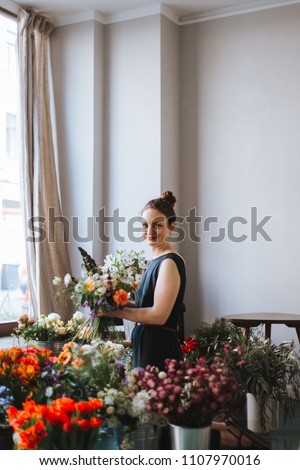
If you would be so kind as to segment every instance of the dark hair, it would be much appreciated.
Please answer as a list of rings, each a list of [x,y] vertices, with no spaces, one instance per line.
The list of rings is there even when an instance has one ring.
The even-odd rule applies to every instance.
[[[176,202],[176,198],[171,191],[165,191],[159,198],[153,199],[148,202],[143,208],[142,213],[147,209],[155,209],[161,212],[167,219],[169,226],[173,224],[176,220],[176,215],[174,210],[174,206]]]

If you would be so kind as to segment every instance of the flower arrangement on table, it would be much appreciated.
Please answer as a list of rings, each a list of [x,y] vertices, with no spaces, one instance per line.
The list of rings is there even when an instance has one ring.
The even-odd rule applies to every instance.
[[[52,405],[46,405],[38,404],[31,400],[24,402],[21,411],[12,405],[7,411],[9,419],[9,424],[14,430],[16,434],[16,444],[18,449],[27,450],[91,450],[97,439],[99,430],[102,424],[102,420],[100,417],[100,412],[103,403],[101,399],[94,398],[87,401],[76,401],[68,397],[64,397],[53,401]]]
[[[18,318],[18,326],[14,331],[14,335],[18,337],[22,337],[26,342],[33,341],[51,342],[56,341],[62,341],[60,342],[70,341],[78,332],[80,327],[87,317],[81,312],[76,310],[71,319],[65,322],[63,321],[58,313],[51,313],[47,316],[43,315],[37,320],[29,316],[28,314],[24,314]]]
[[[115,256],[111,255],[107,255],[102,265],[98,265],[95,261],[86,251],[79,247],[80,252],[83,260],[82,269],[82,278],[77,278],[68,273],[63,280],[57,276],[53,280],[53,284],[58,288],[58,296],[70,298],[73,302],[75,308],[84,307],[89,307],[91,312],[87,320],[81,328],[76,338],[88,342],[96,338],[109,339],[111,335],[110,332],[115,323],[115,319],[106,317],[101,318],[97,316],[97,311],[100,307],[103,312],[109,312],[117,308],[121,308],[128,304],[129,301],[134,299],[136,289],[147,266],[147,262],[143,252],[121,250],[117,252]]]
[[[234,378],[229,372],[225,364],[217,359],[215,362],[208,365],[205,358],[202,357],[198,359],[197,364],[193,364],[183,361],[178,361],[169,359],[165,361],[166,367],[166,371],[160,371],[155,367],[147,366],[145,374],[139,384],[142,388],[148,392],[151,398],[148,407],[149,410],[160,414],[168,423],[186,427],[201,427],[210,425],[214,417],[221,413],[229,414],[235,406],[234,400],[238,387]]]
[[[45,362],[48,361],[51,355],[51,351],[46,349],[40,349],[33,347],[25,347],[21,348],[13,347],[12,348],[0,350],[0,385],[7,387],[11,392],[11,394],[14,398],[14,404],[16,407],[20,407],[23,401],[32,397],[41,380],[42,369]]]

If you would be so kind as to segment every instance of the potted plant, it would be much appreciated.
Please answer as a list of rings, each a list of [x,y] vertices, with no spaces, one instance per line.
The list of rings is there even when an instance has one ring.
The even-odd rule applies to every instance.
[[[221,412],[229,413],[234,406],[234,399],[237,388],[235,380],[225,364],[220,360],[208,364],[205,358],[201,356],[195,365],[186,361],[165,360],[166,370],[160,371],[154,367],[148,366],[144,376],[139,383],[150,395],[149,410],[159,413],[170,424],[171,432],[172,447],[176,449],[207,449],[209,444],[210,426],[214,417]]]
[[[63,321],[58,313],[51,313],[47,316],[43,315],[38,319],[31,318],[28,314],[24,314],[18,318],[18,327],[13,331],[15,336],[23,338],[26,343],[35,343],[37,346],[50,349],[55,353],[61,352],[64,343],[70,341],[74,338],[85,320],[85,316],[81,311],[76,311],[73,315],[71,319],[67,321]]]
[[[248,428],[256,432],[265,433],[269,431],[269,425],[271,409],[270,400],[274,400],[278,405],[282,413],[284,423],[288,419],[292,419],[295,415],[295,399],[300,398],[300,380],[299,357],[295,350],[293,341],[284,341],[277,345],[273,343],[270,339],[265,340],[258,336],[252,334],[247,342],[243,342],[238,348],[232,348],[229,344],[225,348],[225,359],[236,378],[239,388],[247,394],[247,416]],[[251,419],[249,404],[254,401],[258,408],[259,424],[259,428],[255,423],[255,419]]]
[[[199,357],[204,356],[209,364],[216,356],[224,357],[224,346],[229,344],[233,349],[238,346],[243,342],[243,330],[229,322],[224,322],[219,318],[215,318],[213,322],[210,323],[206,322],[201,322],[191,335],[187,337],[181,347],[185,360],[189,362],[196,363]]]
[[[140,368],[135,368],[131,369],[130,366],[126,370],[122,381],[115,387],[109,386],[104,388],[98,395],[103,398],[104,405],[102,409],[104,422],[109,433],[112,429],[116,445],[115,449],[130,450],[155,450],[159,448],[160,431],[162,427],[166,426],[166,419],[157,410],[151,409],[150,405],[151,397],[151,392],[145,388],[143,379],[145,375],[146,371]]]
[[[182,349],[185,360],[195,362],[198,357],[205,356],[208,361],[212,361],[214,356],[222,358],[235,378],[241,395],[248,393],[247,408],[253,396],[258,408],[259,420],[259,429],[252,427],[249,419],[247,425],[256,432],[267,433],[270,413],[270,404],[273,399],[282,412],[284,423],[288,419],[292,419],[295,414],[295,398],[299,398],[300,388],[299,356],[295,350],[293,341],[284,341],[277,345],[268,340],[263,339],[259,328],[252,328],[247,342],[243,337],[242,328],[217,318],[211,324],[203,322],[183,344]]]
[[[41,381],[42,370],[44,363],[48,360],[51,355],[51,351],[46,349],[40,349],[33,347],[21,347],[23,348],[12,347],[12,348],[0,350],[0,385],[7,387],[10,391],[14,399],[14,405],[19,408],[22,406],[23,401],[30,399],[35,391],[38,387]]]

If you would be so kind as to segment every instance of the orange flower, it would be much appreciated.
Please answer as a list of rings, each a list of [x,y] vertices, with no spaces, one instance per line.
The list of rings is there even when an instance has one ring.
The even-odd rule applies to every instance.
[[[71,365],[75,368],[80,368],[84,363],[83,359],[79,358],[74,359],[71,363]]]
[[[128,302],[128,296],[127,292],[123,289],[118,289],[113,296],[113,299],[115,303],[119,306],[125,306]]]
[[[61,352],[58,357],[57,360],[58,363],[61,363],[65,365],[67,364],[71,361],[72,357],[72,353],[70,352],[71,351],[65,350]]]
[[[37,423],[23,431],[20,432],[19,435],[20,440],[18,444],[19,449],[30,450],[35,450],[43,437],[47,436],[47,433],[45,429],[45,425],[42,421],[38,421]]]

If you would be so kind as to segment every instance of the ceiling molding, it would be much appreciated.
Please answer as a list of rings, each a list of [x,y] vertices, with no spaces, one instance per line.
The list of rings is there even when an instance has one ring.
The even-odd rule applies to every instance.
[[[85,21],[94,20],[99,22],[103,24],[105,24],[105,16],[100,13],[96,11],[83,11],[85,12],[76,13],[68,15],[65,15],[58,17],[51,18],[52,23],[56,26],[64,26],[72,24],[80,23]]]
[[[154,15],[161,14],[165,16],[178,25],[184,25],[238,15],[279,7],[287,6],[300,3],[300,0],[258,0],[255,2],[247,2],[243,4],[211,10],[201,13],[196,13],[179,17],[172,9],[164,5],[156,4],[106,15],[96,11],[85,11],[78,13],[51,18],[52,23],[56,26],[61,26],[78,23],[90,20],[94,20],[104,24],[111,24]],[[1,0],[8,4],[13,4],[18,5],[10,0]],[[7,9],[12,10],[12,8]]]
[[[219,9],[210,10],[202,13],[186,15],[181,16],[178,20],[178,24],[181,25],[207,21],[220,18],[238,15],[242,14],[251,13],[258,11],[269,9],[277,7],[282,7],[300,3],[300,0],[260,0],[255,2],[249,2],[239,5],[232,6]]]
[[[171,16],[171,12],[170,9],[160,4],[155,4],[153,5],[149,5],[147,6],[120,12],[108,15],[105,16],[105,24],[110,24],[140,18],[160,14],[167,14]],[[176,17],[176,23],[178,20],[178,15],[172,15]]]
[[[60,17],[51,18],[52,23],[56,26],[63,26],[82,22],[92,20],[98,21],[102,24],[111,24],[130,20],[154,15],[161,14],[167,17],[174,22],[178,24],[178,16],[171,11],[168,7],[163,6],[159,4],[155,4],[140,8],[128,10],[122,12],[106,15],[100,13],[96,11],[86,11],[69,15],[60,16]]]
[[[1,0],[1,7],[10,12],[14,14],[18,14],[18,12],[20,9],[21,8],[20,5],[19,5],[13,1],[9,0]]]

